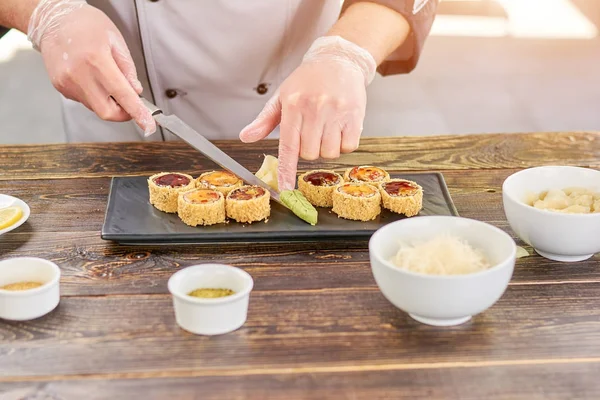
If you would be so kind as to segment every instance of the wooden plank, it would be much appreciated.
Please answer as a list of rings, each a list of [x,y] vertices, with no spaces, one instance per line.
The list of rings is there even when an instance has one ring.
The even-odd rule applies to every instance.
[[[142,293],[166,293],[166,279],[180,267],[200,262],[223,262],[246,268],[260,279],[257,289],[310,289],[326,287],[374,287],[368,261],[367,242],[314,243],[286,245],[284,250],[278,245],[228,245],[226,255],[210,246],[136,247],[119,246],[100,240],[99,235],[103,220],[110,179],[106,178],[17,181],[0,181],[0,191],[18,196],[30,204],[32,215],[27,223],[16,231],[0,237],[0,253],[2,257],[33,255],[54,260],[63,268],[63,292],[68,295]],[[467,217],[486,221],[510,232],[502,210],[500,188],[501,182],[515,170],[489,170],[485,171],[444,171],[445,176],[460,214]],[[596,282],[600,280],[599,257],[578,264],[577,269],[567,268],[562,264],[535,256],[519,260],[513,283],[550,282]],[[349,251],[343,249],[349,245],[357,250]],[[310,266],[310,273],[303,272]]]
[[[443,329],[420,326],[389,304],[376,289],[370,272],[365,242],[352,243],[349,250],[328,242],[302,246],[261,245],[255,246],[233,245],[217,251],[209,247],[121,247],[99,240],[110,176],[132,173],[131,164],[136,163],[135,175],[158,172],[166,165],[177,170],[195,173],[214,167],[181,143],[153,144],[130,144],[3,147],[0,156],[0,192],[17,195],[30,203],[33,213],[28,224],[0,239],[0,256],[37,255],[57,261],[63,269],[63,303],[52,315],[26,323],[0,323],[0,382],[0,390],[17,388],[10,380],[19,379],[46,389],[66,379],[58,394],[67,398],[69,390],[91,390],[87,383],[107,383],[120,377],[126,395],[140,392],[141,385],[153,387],[152,393],[173,393],[174,388],[205,389],[206,395],[221,395],[220,388],[265,399],[260,382],[268,382],[269,392],[292,398],[304,398],[308,390],[320,398],[331,393],[374,398],[387,393],[414,398],[422,394],[432,398],[465,397],[478,388],[463,381],[484,383],[480,397],[516,398],[516,393],[533,398],[596,396],[599,354],[598,257],[571,268],[534,256],[519,260],[511,288],[497,305],[465,326]],[[376,162],[391,170],[443,170],[460,215],[487,221],[508,230],[501,206],[500,186],[505,178],[517,169],[542,163],[599,167],[598,133],[505,135],[365,140],[359,151],[334,162],[302,163],[301,168],[336,168]],[[180,330],[174,323],[170,297],[166,294],[166,279],[180,267],[208,261],[224,262],[244,268],[256,278],[248,324],[238,332],[217,338],[196,337]],[[228,142],[222,146],[252,169],[258,169],[264,145],[249,146]],[[276,154],[275,142],[267,142],[265,153]],[[46,179],[74,177],[100,177],[96,179]]]
[[[34,256],[52,260],[62,268],[61,290],[64,295],[140,294],[167,293],[167,279],[180,268],[201,263],[223,263],[243,268],[256,279],[255,290],[304,290],[334,288],[376,288],[370,267],[367,242],[315,243],[311,244],[301,243],[291,244],[284,247],[280,244],[222,245],[217,249],[212,246],[116,246],[101,240],[97,232],[75,232],[71,233],[31,233],[6,235],[0,239],[0,258]],[[589,283],[600,282],[600,254],[575,266],[544,259],[527,247],[532,256],[518,259],[512,281],[513,285],[560,284],[572,282]]]
[[[512,286],[495,306],[460,327],[435,328],[419,324],[391,305],[379,292],[368,290],[362,291],[254,292],[251,298],[248,322],[242,329],[224,336],[202,337],[186,333],[176,326],[170,296],[108,296],[63,298],[59,308],[51,314],[34,321],[0,323],[0,355],[0,380],[9,381],[15,377],[94,374],[148,373],[168,375],[169,371],[191,371],[204,375],[256,373],[300,367],[305,372],[364,367],[385,366],[396,369],[432,364],[459,365],[463,363],[497,362],[512,364],[522,362],[549,363],[553,360],[580,359],[600,361],[600,284]]]
[[[258,400],[281,399],[292,400],[321,399],[342,400],[346,399],[413,400],[417,399],[440,400],[456,399],[467,400],[540,400],[595,399],[600,398],[600,363],[574,361],[569,363],[512,365],[398,370],[367,370],[348,372],[295,372],[283,369],[275,374],[202,376],[182,377],[178,378],[120,379],[108,379],[103,376],[77,380],[62,377],[59,381],[34,380],[27,382],[0,383],[0,393],[8,399],[27,398],[35,399],[88,400],[128,400],[138,397],[141,392],[145,400],[182,399],[221,400]]]
[[[519,260],[510,288],[496,306],[461,327],[441,329],[419,325],[387,302],[377,289],[370,272],[366,242],[352,242],[348,250],[335,243],[303,245],[233,245],[215,249],[207,246],[125,247],[101,241],[98,234],[103,220],[110,175],[145,175],[167,169],[196,173],[215,167],[182,143],[118,143],[48,146],[6,146],[0,148],[0,192],[17,195],[30,203],[33,213],[28,224],[0,238],[0,258],[32,254],[57,261],[63,270],[61,306],[52,314],[26,323],[0,322],[0,390],[18,390],[24,386],[55,390],[53,397],[80,398],[85,390],[116,398],[120,392],[129,398],[147,388],[160,399],[170,394],[195,396],[200,389],[204,400],[232,393],[239,398],[285,398],[326,397],[407,398],[530,398],[598,398],[600,299],[600,255],[573,268],[534,256]],[[521,168],[548,163],[600,167],[599,133],[486,135],[415,138],[365,139],[359,151],[332,162],[301,163],[301,169],[325,167],[339,169],[352,165],[375,163],[391,170],[442,170],[458,209],[462,216],[484,220],[509,231],[501,206],[500,186],[508,175]],[[241,266],[253,275],[256,283],[247,324],[234,334],[213,338],[197,337],[182,331],[175,325],[171,301],[166,289],[167,277],[183,266],[212,261]],[[235,142],[219,142],[227,152],[255,171],[262,161],[262,153],[276,154],[276,141],[249,146]],[[114,388],[102,393],[89,384]]]
[[[600,167],[600,132],[565,132],[554,133],[461,135],[422,137],[365,138],[356,152],[331,161],[301,162],[299,168],[344,168],[354,165],[376,164],[391,170],[447,170],[518,168],[548,164],[555,164]],[[20,145],[0,147],[0,180],[129,175],[149,174],[169,170],[197,172],[215,167],[213,163],[204,158],[195,150],[182,142],[154,143],[124,143],[67,144],[35,146]],[[257,170],[262,162],[262,153],[277,155],[277,141],[271,140],[253,144],[245,144],[238,141],[221,141],[215,142],[234,158],[251,170]]]

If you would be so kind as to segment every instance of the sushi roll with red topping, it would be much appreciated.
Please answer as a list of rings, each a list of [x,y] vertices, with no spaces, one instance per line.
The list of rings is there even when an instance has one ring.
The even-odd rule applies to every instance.
[[[333,192],[333,206],[332,211],[340,217],[351,220],[368,221],[375,219],[381,213],[381,196],[378,188],[372,185],[363,183],[345,183],[337,187]]]
[[[227,195],[225,204],[227,217],[242,223],[250,223],[267,219],[270,215],[270,193],[262,187],[256,186],[246,185],[233,190]]]
[[[207,225],[211,225],[225,222],[225,199],[223,194],[215,190],[202,188],[198,188],[187,192],[183,192],[179,193],[178,202],[178,215],[183,222],[190,226]]]
[[[387,182],[383,182],[378,185],[382,199],[384,208],[399,214],[403,214],[409,217],[417,215],[422,208],[423,194],[423,188],[415,182],[403,179],[392,179]]]
[[[298,188],[306,198],[313,206],[322,207],[332,207],[333,203],[332,195],[334,190],[341,184],[344,182],[342,176],[334,171],[324,170],[313,170],[300,175],[298,179]]]
[[[196,186],[194,180],[189,174],[164,172],[150,176],[148,179],[149,193],[149,201],[154,207],[161,211],[169,213],[176,213],[178,208],[178,197],[179,193],[191,190]]]

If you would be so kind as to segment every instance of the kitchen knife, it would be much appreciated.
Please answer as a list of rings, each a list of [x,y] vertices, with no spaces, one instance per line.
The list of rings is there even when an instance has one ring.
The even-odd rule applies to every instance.
[[[200,134],[182,121],[181,119],[174,115],[165,115],[160,108],[142,97],[142,101],[149,110],[157,123],[168,130],[199,151],[218,165],[234,174],[247,183],[247,184],[259,186],[269,191],[271,198],[275,201],[287,208],[287,207],[280,199],[279,193],[272,188],[221,150]]]

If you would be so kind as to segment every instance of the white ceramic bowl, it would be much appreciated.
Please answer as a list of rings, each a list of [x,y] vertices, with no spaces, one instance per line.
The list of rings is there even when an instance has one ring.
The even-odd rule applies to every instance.
[[[0,261],[0,287],[10,284],[28,281],[42,282],[42,286],[33,289],[20,291],[9,291],[0,289],[0,319],[23,321],[38,318],[54,310],[59,303],[60,297],[59,283],[61,274],[58,266],[50,261],[38,258],[23,257],[21,258],[13,258]]]
[[[404,219],[386,225],[374,233],[369,242],[369,249],[372,271],[377,284],[385,297],[398,308],[408,313],[413,319],[426,324],[437,326],[449,326],[461,324],[468,321],[472,316],[482,312],[492,306],[504,293],[512,276],[516,257],[516,246],[514,240],[502,230],[483,222],[459,217],[441,216],[424,216]],[[444,276],[423,274],[400,269],[389,261],[399,250],[399,241],[427,240],[443,233],[456,235],[464,239],[472,246],[481,250],[493,266],[485,271],[469,274]]]
[[[525,203],[527,193],[537,193],[551,189],[563,189],[569,187],[581,187],[600,192],[600,171],[585,168],[562,166],[545,166],[526,169],[509,176],[503,183],[503,202],[505,214],[512,229],[522,240],[532,246],[538,254],[549,259],[565,262],[572,262],[581,261],[592,257],[594,253],[600,252],[600,213],[586,214],[566,214],[534,208]]]
[[[203,264],[185,268],[172,275],[168,283],[168,288],[173,297],[176,319],[180,327],[192,333],[202,335],[216,335],[228,333],[241,327],[246,322],[250,293],[253,287],[253,279],[248,273],[238,268],[226,265],[216,264]],[[234,294],[226,297],[210,299],[192,297],[187,294],[198,288],[224,288],[234,290]]]
[[[22,212],[22,217],[14,224],[6,228],[0,230],[0,235],[4,234],[17,228],[27,221],[30,215],[30,209],[28,205],[23,201],[15,197],[7,195],[0,194],[0,209],[5,208],[11,207],[15,206],[21,208]]]

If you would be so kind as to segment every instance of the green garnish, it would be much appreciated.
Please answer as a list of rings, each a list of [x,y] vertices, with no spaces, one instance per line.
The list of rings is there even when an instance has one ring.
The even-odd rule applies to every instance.
[[[313,226],[317,224],[318,218],[318,212],[299,190],[285,190],[280,193],[280,199],[290,210],[300,218]]]

